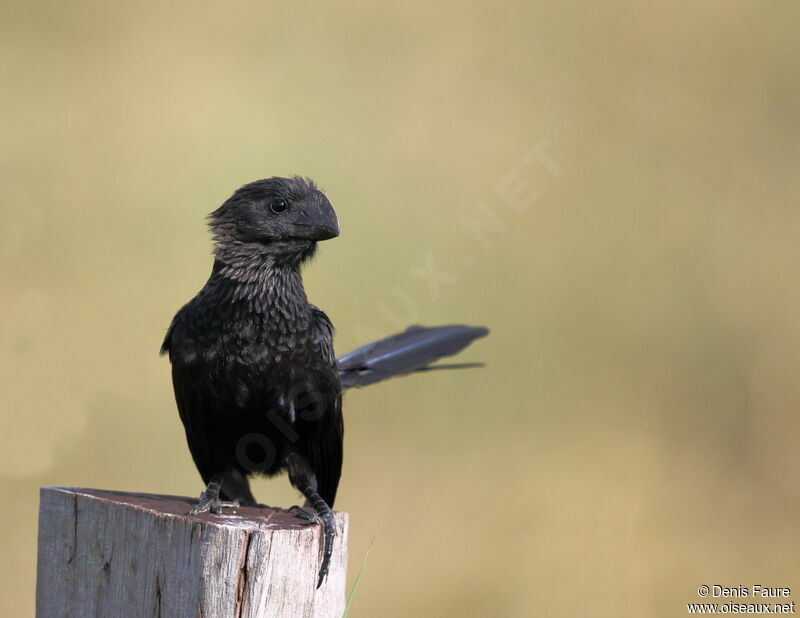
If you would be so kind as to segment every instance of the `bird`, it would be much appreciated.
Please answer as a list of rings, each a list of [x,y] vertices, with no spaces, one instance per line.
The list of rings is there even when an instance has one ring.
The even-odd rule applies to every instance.
[[[248,482],[253,475],[272,476],[286,471],[290,482],[305,498],[304,508],[296,506],[289,509],[298,517],[323,526],[322,556],[316,587],[322,586],[328,572],[336,533],[333,512],[343,462],[343,435],[342,392],[349,388],[366,386],[395,376],[441,368],[470,367],[476,363],[435,365],[437,359],[455,354],[488,332],[488,328],[459,325],[429,327],[414,325],[400,333],[363,346],[337,359],[333,347],[334,328],[326,313],[308,301],[300,268],[315,255],[319,242],[339,237],[337,213],[324,193],[308,177],[270,177],[244,185],[207,217],[215,248],[211,275],[202,289],[178,311],[167,330],[160,352],[169,356],[175,398],[190,452],[205,487],[189,514],[220,514],[223,508],[257,505]]]

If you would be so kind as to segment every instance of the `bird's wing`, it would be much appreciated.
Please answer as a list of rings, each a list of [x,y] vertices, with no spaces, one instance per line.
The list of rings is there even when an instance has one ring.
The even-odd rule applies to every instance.
[[[312,330],[317,350],[306,369],[314,378],[314,407],[310,409],[306,400],[305,405],[305,413],[299,412],[296,427],[301,437],[299,445],[309,461],[318,483],[318,493],[329,506],[333,506],[341,473],[342,459],[343,423],[341,405],[341,387],[338,379],[335,355],[333,351],[333,326],[325,313],[315,307],[313,311],[313,325]]]
[[[196,465],[205,482],[213,471],[212,460],[212,446],[208,439],[208,430],[207,426],[209,407],[213,405],[213,398],[206,395],[214,389],[210,374],[199,361],[195,337],[185,331],[187,323],[191,321],[184,306],[176,315],[167,332],[161,350],[162,354],[168,353],[171,364],[175,399],[181,420],[184,426],[190,451]]]
[[[456,354],[472,343],[475,339],[486,336],[489,332],[487,328],[461,325],[449,325],[435,327],[413,326],[398,334],[365,345],[339,358],[337,363],[340,380],[343,388],[360,387],[384,380],[394,376],[431,369],[473,366],[475,364],[449,365],[431,365],[441,358]]]

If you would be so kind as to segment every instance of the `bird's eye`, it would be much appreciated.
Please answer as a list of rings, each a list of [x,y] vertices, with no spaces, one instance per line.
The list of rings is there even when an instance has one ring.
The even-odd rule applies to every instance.
[[[270,208],[273,213],[279,214],[285,212],[288,208],[289,204],[288,201],[282,198],[276,198],[270,202]]]

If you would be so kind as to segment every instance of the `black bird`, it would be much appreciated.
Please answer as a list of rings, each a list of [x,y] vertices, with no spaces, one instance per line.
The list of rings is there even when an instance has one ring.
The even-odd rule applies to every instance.
[[[215,256],[211,277],[201,291],[177,313],[168,330],[161,351],[170,355],[175,397],[192,456],[206,487],[190,513],[220,512],[221,507],[256,504],[247,478],[254,473],[273,475],[287,470],[291,484],[303,494],[314,515],[293,506],[296,515],[323,524],[325,541],[318,586],[327,574],[335,534],[332,511],[342,468],[343,421],[341,407],[342,388],[367,384],[414,371],[467,365],[430,366],[438,358],[456,353],[489,331],[460,325],[432,328],[415,326],[398,335],[364,346],[336,361],[332,345],[334,329],[326,314],[307,300],[299,268],[316,253],[317,242],[339,236],[338,220],[332,205],[312,181],[298,177],[271,178],[244,185],[209,216]]]

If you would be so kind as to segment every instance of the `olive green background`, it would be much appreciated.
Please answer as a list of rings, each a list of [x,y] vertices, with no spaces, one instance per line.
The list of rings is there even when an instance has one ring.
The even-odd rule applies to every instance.
[[[204,217],[242,183],[271,175],[300,174],[316,178],[338,210],[342,232],[305,271],[308,294],[336,323],[339,353],[413,322],[486,324],[493,332],[461,357],[487,363],[486,369],[419,375],[349,393],[345,398],[346,456],[337,508],[351,513],[350,582],[374,537],[351,616],[680,616],[701,584],[790,586],[800,596],[798,400],[800,213],[800,51],[797,2],[673,2],[371,3],[326,4],[249,2],[5,2],[0,5],[0,210],[0,378],[2,506],[0,581],[6,615],[30,615],[33,609],[38,486],[63,485],[194,495],[201,491],[174,405],[167,362],[157,351],[173,313],[203,285],[212,264]],[[261,501],[288,506],[298,500],[285,478],[256,484]],[[533,148],[543,148],[550,159],[526,159]]]

